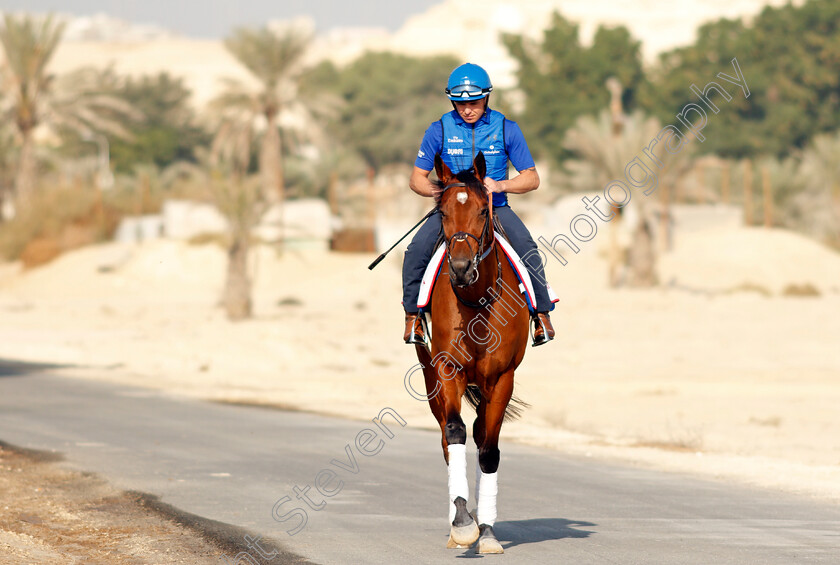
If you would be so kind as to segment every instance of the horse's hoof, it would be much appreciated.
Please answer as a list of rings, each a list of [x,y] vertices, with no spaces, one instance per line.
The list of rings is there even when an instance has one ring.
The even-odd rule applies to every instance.
[[[466,505],[466,500],[459,496],[453,502],[456,508],[455,518],[451,524],[450,537],[456,544],[469,547],[478,539],[480,534],[477,522],[467,510]]]
[[[478,540],[477,553],[482,554],[503,554],[504,550],[496,538],[492,526],[486,525],[481,525],[480,530],[481,534]]]
[[[450,535],[450,536],[446,546],[447,549],[467,549],[470,547],[468,546],[459,544],[454,541],[451,534]]]
[[[480,532],[477,525],[474,521],[465,526],[458,527],[452,526],[450,533],[450,537],[453,542],[460,546],[470,547],[478,540]]]

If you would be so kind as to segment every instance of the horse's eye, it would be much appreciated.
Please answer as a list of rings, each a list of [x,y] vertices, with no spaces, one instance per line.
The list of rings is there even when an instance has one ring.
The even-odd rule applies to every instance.
[[[480,215],[484,217],[486,217],[488,214],[488,210],[489,209],[485,208],[481,210]]]

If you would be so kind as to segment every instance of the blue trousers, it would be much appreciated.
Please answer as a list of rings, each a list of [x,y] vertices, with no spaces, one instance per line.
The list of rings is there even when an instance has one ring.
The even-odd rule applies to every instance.
[[[435,250],[434,245],[440,235],[442,228],[440,215],[436,212],[419,229],[406,249],[403,266],[403,305],[406,313],[418,313],[417,300],[423,274]],[[531,276],[535,292],[536,308],[538,312],[547,312],[553,309],[545,283],[544,267],[540,255],[537,251],[537,245],[532,238],[526,226],[509,206],[494,207],[494,213],[498,218],[508,237],[509,242],[523,261]]]

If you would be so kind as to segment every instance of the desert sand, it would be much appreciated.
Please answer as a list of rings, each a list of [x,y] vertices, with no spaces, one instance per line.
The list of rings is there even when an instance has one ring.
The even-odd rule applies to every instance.
[[[550,262],[547,275],[561,298],[552,317],[559,336],[550,345],[530,349],[516,376],[517,394],[532,405],[520,421],[504,425],[502,437],[578,455],[703,475],[840,502],[840,255],[810,240],[783,230],[743,228],[684,234],[660,262],[661,286],[650,290],[609,289],[606,264],[596,247],[585,247],[564,266]],[[410,397],[404,386],[405,376],[417,362],[413,349],[401,342],[403,313],[400,304],[400,254],[395,252],[373,271],[366,269],[374,255],[287,250],[280,257],[273,248],[259,247],[253,258],[255,317],[245,322],[229,323],[218,305],[226,258],[219,246],[157,240],[137,245],[112,243],[76,250],[40,268],[23,272],[19,264],[0,264],[0,358],[64,364],[57,373],[154,388],[196,398],[266,404],[368,420],[386,406],[396,409],[413,427],[436,428],[427,405]],[[788,296],[783,291],[789,284],[812,284],[820,296]]]

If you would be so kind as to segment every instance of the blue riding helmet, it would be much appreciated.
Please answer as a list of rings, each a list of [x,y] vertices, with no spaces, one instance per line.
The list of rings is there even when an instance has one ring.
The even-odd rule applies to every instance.
[[[482,99],[488,95],[493,89],[488,73],[481,67],[475,64],[470,63],[466,63],[454,69],[450,75],[445,93],[451,101],[470,101]]]

